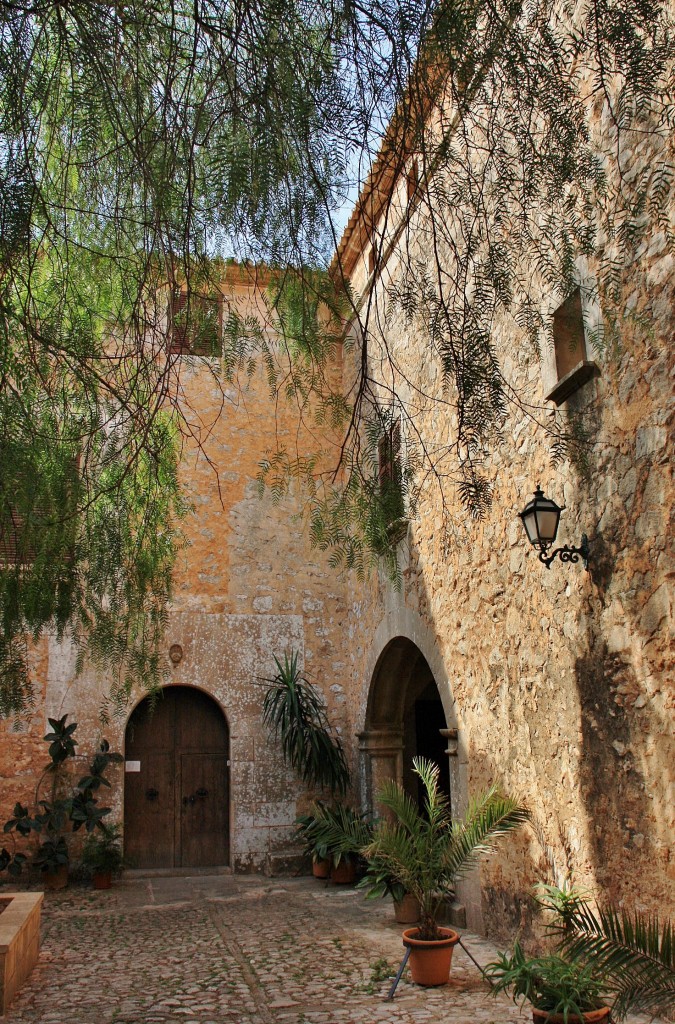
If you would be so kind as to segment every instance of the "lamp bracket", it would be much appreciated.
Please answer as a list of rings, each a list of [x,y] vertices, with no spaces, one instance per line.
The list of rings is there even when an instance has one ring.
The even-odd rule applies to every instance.
[[[585,569],[588,570],[588,565],[590,558],[590,550],[587,535],[583,533],[580,547],[565,545],[557,549],[548,557],[545,550],[540,551],[539,556],[540,561],[549,569],[554,559],[559,555],[562,563],[578,563],[579,559],[583,559]]]

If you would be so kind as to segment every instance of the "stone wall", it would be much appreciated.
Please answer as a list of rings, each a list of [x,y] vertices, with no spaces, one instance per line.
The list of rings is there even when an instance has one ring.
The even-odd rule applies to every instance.
[[[464,892],[471,923],[501,933],[532,925],[531,885],[570,878],[621,904],[666,913],[675,911],[673,669],[673,337],[675,318],[673,261],[662,232],[649,236],[621,272],[620,335],[600,345],[597,330],[606,315],[595,297],[585,319],[587,349],[601,371],[563,403],[557,414],[568,429],[589,438],[582,457],[553,461],[553,438],[545,427],[555,408],[545,397],[552,384],[552,348],[542,336],[538,353],[515,320],[500,314],[492,338],[506,383],[520,401],[511,404],[502,433],[482,467],[494,485],[493,508],[477,523],[465,515],[448,476],[443,507],[438,482],[429,478],[421,486],[419,509],[398,552],[404,568],[402,589],[397,593],[381,579],[359,606],[355,629],[362,645],[360,728],[366,724],[368,688],[376,660],[392,637],[423,637],[450,728],[458,728],[457,806],[495,781],[530,807],[534,826],[485,866]],[[429,234],[422,206],[411,213],[404,232],[373,275],[359,241],[342,245],[357,293],[368,298],[371,371],[384,382],[383,401],[396,392],[407,429],[433,446],[452,445],[456,429],[452,399],[442,385],[440,358],[389,297],[407,262],[425,258],[424,240]],[[538,483],[564,510],[557,543],[578,545],[584,532],[591,542],[591,565],[540,564],[517,517]],[[546,318],[562,300],[531,270],[531,287]],[[623,167],[645,169],[656,155],[642,144]],[[597,269],[579,261],[581,291]]]
[[[341,733],[351,757],[355,743],[348,705],[348,670],[345,641],[347,587],[328,566],[328,558],[312,550],[301,520],[302,496],[297,488],[275,503],[269,493],[260,498],[257,481],[261,457],[278,444],[303,447],[303,428],[293,405],[272,399],[264,370],[231,384],[224,380],[220,359],[180,357],[174,381],[192,434],[184,443],[181,474],[194,510],[186,522],[187,545],[179,557],[166,634],[165,661],[166,683],[198,687],[213,697],[225,714],[230,732],[230,863],[238,870],[264,869],[270,855],[289,846],[296,818],[311,796],[285,764],[260,719],[266,679],[275,673],[273,657],[298,649],[307,674],[325,696],[331,721]],[[36,650],[36,675],[42,689],[28,721],[0,723],[0,814],[9,817],[17,799],[31,803],[46,754],[47,717],[67,714],[78,723],[79,758],[75,772],[82,772],[102,736],[123,753],[126,723],[144,694],[142,679],[122,713],[100,722],[110,681],[86,667],[78,677],[72,649],[46,636]],[[261,294],[241,276],[227,291],[243,317],[262,304]],[[115,819],[124,820],[122,768],[112,768],[113,790],[104,797],[112,803]],[[168,656],[171,644],[182,647],[182,659],[174,665]]]

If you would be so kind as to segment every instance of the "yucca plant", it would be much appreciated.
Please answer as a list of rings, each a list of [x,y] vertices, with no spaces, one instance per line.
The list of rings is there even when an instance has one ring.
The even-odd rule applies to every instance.
[[[504,796],[493,787],[471,802],[464,820],[453,822],[448,799],[439,787],[439,770],[434,763],[423,758],[415,758],[413,763],[424,789],[424,807],[421,813],[415,801],[395,782],[386,783],[377,800],[392,812],[393,820],[378,821],[372,841],[362,851],[367,860],[374,861],[408,892],[417,898],[421,907],[419,938],[427,941],[439,938],[437,919],[443,900],[453,892],[456,880],[474,866],[481,855],[493,852],[499,840],[529,819],[528,811],[514,800]]]
[[[321,694],[303,675],[299,667],[299,652],[284,653],[283,663],[275,656],[277,674],[271,679],[264,680],[271,684],[264,698],[262,716],[264,722],[280,742],[285,761],[309,785],[325,788],[334,794],[343,795],[349,787],[350,775],[341,741],[330,726]]]
[[[548,886],[545,891],[540,890],[539,902],[556,913],[556,921],[562,953],[567,960],[591,964],[596,977],[602,978],[603,988],[612,998],[612,1016],[618,1019],[630,1012],[640,1011],[669,1016],[675,1008],[675,947],[671,922],[660,923],[657,917],[635,912],[631,913],[608,906],[595,909],[589,895],[577,892],[574,899],[566,898],[563,914],[560,909],[559,889]]]

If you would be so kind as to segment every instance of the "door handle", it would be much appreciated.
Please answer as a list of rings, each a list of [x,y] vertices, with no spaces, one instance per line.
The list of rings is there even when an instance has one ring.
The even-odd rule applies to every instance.
[[[157,789],[152,788],[148,788],[145,793],[146,799],[151,802],[157,800],[159,793]]]

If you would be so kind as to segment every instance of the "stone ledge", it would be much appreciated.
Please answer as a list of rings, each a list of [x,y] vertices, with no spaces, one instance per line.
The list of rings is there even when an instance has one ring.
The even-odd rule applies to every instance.
[[[17,993],[30,974],[38,958],[40,946],[40,924],[43,893],[25,892],[2,892],[2,902],[8,903],[0,915],[0,1013],[5,1014]]]

